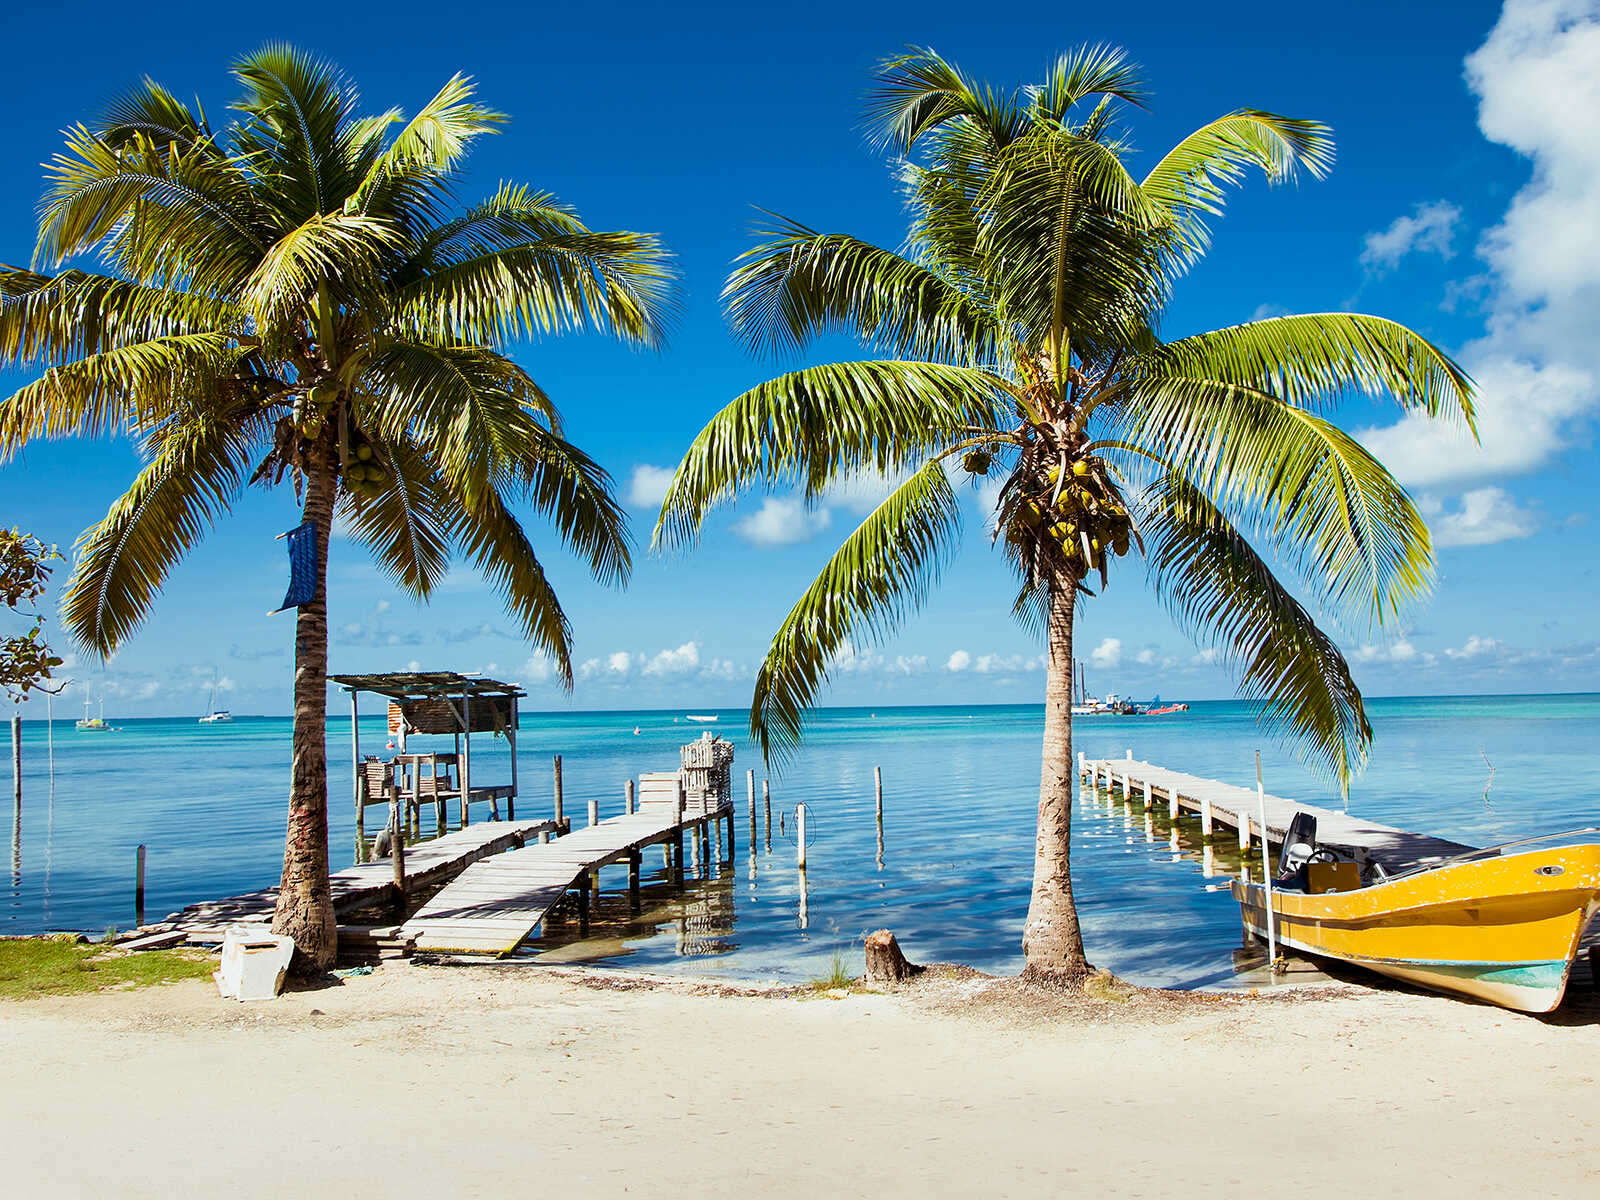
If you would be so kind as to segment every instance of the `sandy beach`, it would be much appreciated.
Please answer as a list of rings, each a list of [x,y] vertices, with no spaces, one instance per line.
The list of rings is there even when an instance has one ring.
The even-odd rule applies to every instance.
[[[893,994],[783,996],[549,968],[427,966],[395,961],[366,976],[254,1006],[220,1000],[202,983],[7,1004],[0,1011],[0,1146],[9,1194],[68,1196],[379,1196],[688,1194],[691,1190],[754,1195],[1222,1195],[1284,1190],[1296,1195],[1590,1193],[1599,1143],[1592,1100],[1600,1065],[1600,1003],[1584,988],[1553,1021],[1406,992],[1331,985],[1264,1000],[1143,995],[1118,1003],[1029,998],[1011,981],[944,979]]]

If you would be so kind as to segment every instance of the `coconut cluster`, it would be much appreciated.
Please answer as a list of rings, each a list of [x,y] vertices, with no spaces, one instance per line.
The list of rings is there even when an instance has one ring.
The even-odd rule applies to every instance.
[[[393,481],[390,472],[384,468],[377,447],[359,429],[352,426],[348,431],[342,448],[340,474],[346,491],[360,499],[378,499]],[[292,427],[300,442],[299,449],[302,459],[310,443],[321,437],[340,394],[337,383],[327,382],[312,387],[296,397],[292,419]]]
[[[1132,527],[1129,515],[1100,462],[1091,458],[1070,463],[1064,480],[1061,466],[1053,464],[1015,504],[1006,528],[1007,541],[1020,548],[1046,541],[1054,545],[1069,562],[1077,562],[1083,572],[1106,567],[1109,555],[1123,556],[1129,551]]]

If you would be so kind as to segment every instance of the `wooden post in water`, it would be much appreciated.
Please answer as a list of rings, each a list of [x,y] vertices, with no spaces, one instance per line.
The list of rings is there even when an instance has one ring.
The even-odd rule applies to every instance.
[[[1077,752],[1078,768],[1078,773],[1081,780],[1085,778],[1087,772],[1086,761],[1086,754],[1082,751]]]
[[[684,838],[683,823],[685,807],[685,795],[682,779],[680,775],[676,788],[673,870],[674,883],[681,888],[684,880]]]
[[[1180,815],[1180,809],[1178,797],[1178,793],[1175,787],[1169,787],[1168,798],[1168,807],[1169,821],[1176,823]]]
[[[13,714],[11,722],[13,778],[14,778],[14,807],[19,820],[22,806],[22,719],[20,714]]]
[[[631,778],[625,782],[625,812],[630,815],[636,812],[636,802],[635,781]]]
[[[1251,842],[1251,826],[1249,816],[1240,812],[1237,816],[1238,822],[1238,842],[1241,853],[1249,850]]]
[[[564,798],[563,791],[562,758],[561,754],[556,754],[553,759],[554,779],[554,821],[559,830],[564,822]]]
[[[764,810],[764,826],[766,847],[770,852],[771,844],[771,817],[770,780],[762,779],[762,791]]]
[[[796,824],[799,868],[804,871],[807,864],[806,839],[806,806],[803,801],[796,805]]]
[[[754,844],[756,827],[756,805],[754,768],[747,770],[747,788],[749,819],[751,830],[752,849]]]
[[[1143,808],[1147,811],[1151,810],[1153,806],[1152,787],[1150,780],[1147,776],[1143,781]]]
[[[599,807],[597,799],[591,798],[588,802],[588,825],[591,827],[599,823]]]
[[[883,788],[881,766],[875,766],[874,771],[876,818],[877,823],[881,829],[883,822]]]
[[[135,898],[136,927],[142,927],[145,923],[145,884],[146,848],[145,844],[138,844],[136,852],[136,875]]]
[[[1201,803],[1202,838],[1209,839],[1213,836],[1213,816],[1211,803],[1208,795],[1202,795],[1200,799]]]
[[[642,856],[640,850],[631,850],[628,855],[628,885],[630,905],[632,911],[636,913],[640,910],[640,887]]]
[[[402,799],[397,793],[391,807],[391,853],[393,872],[394,901],[398,911],[403,912],[405,904],[404,879],[404,807]]]

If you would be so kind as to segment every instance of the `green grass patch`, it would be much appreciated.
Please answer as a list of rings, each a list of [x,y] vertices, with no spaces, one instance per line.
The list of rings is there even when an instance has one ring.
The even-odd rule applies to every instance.
[[[44,996],[94,992],[108,988],[153,986],[193,978],[209,978],[216,965],[211,955],[187,949],[122,952],[97,944],[74,944],[60,940],[22,939],[0,941],[0,998],[21,1000]]]
[[[825,975],[812,980],[810,986],[814,991],[821,992],[852,988],[857,979],[849,973],[845,955],[841,952],[835,952],[832,957],[829,972]]]

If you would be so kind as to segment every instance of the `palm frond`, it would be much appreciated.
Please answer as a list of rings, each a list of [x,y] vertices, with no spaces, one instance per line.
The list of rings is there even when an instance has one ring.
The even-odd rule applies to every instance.
[[[499,495],[491,490],[470,505],[464,496],[444,508],[452,538],[490,580],[530,641],[553,660],[559,677],[566,689],[572,687],[571,627],[552,586],[521,525]]]
[[[668,489],[653,537],[653,545],[687,544],[696,537],[708,512],[746,485],[758,482],[771,486],[800,480],[808,496],[818,496],[837,476],[859,472],[889,474],[916,464],[970,430],[998,430],[1004,417],[1007,384],[998,375],[981,369],[931,362],[881,361],[835,363],[787,373],[745,392],[712,418],[688,449]]]
[[[397,244],[397,233],[387,222],[366,216],[340,214],[312,216],[267,248],[242,288],[242,302],[260,328],[280,324],[301,314],[322,283],[329,285],[335,299],[351,299],[380,290],[377,279],[387,250]],[[366,308],[378,308],[369,301]],[[380,316],[381,308],[371,315]]]
[[[226,335],[210,333],[169,336],[108,350],[50,366],[39,379],[22,387],[0,404],[0,462],[11,460],[27,442],[40,437],[97,436],[122,430],[136,422],[156,419],[180,396],[214,394],[219,378],[230,373],[240,354]]]
[[[764,241],[741,256],[723,291],[724,308],[734,332],[750,349],[766,353],[792,353],[803,349],[812,338],[837,329],[853,333],[871,349],[889,356],[955,362],[995,361],[1000,334],[994,318],[970,293],[928,266],[851,237],[823,234],[774,215],[772,227],[759,231]]]
[[[1303,747],[1347,788],[1353,773],[1365,763],[1373,732],[1345,658],[1225,515],[1178,475],[1169,475],[1146,492],[1141,527],[1153,584],[1175,619],[1199,640],[1219,650],[1225,663],[1238,674],[1240,695],[1262,703],[1259,720],[1270,733]]]
[[[235,131],[235,142],[251,161],[257,174],[275,177],[270,195],[283,229],[295,228],[314,216],[338,211],[359,183],[344,152],[343,135],[347,132],[357,98],[355,90],[331,65],[286,44],[270,44],[236,62],[232,71],[245,90],[232,106],[250,119]]]
[[[1329,128],[1321,123],[1243,108],[1204,125],[1184,138],[1148,173],[1140,186],[1149,198],[1170,213],[1190,260],[1204,253],[1210,238],[1204,215],[1222,212],[1225,188],[1239,183],[1248,167],[1259,167],[1271,183],[1290,181],[1301,167],[1317,179],[1325,177],[1334,162],[1334,145]]]
[[[152,78],[146,77],[139,84],[115,97],[106,106],[97,127],[98,136],[110,146],[119,148],[141,138],[158,149],[173,145],[185,150],[203,143],[211,153],[221,155],[213,143],[213,135],[202,111],[194,111]]]
[[[958,541],[960,513],[956,497],[939,460],[927,463],[880,504],[844,542],[782,622],[757,675],[751,709],[751,733],[768,763],[797,746],[806,713],[826,679],[831,659],[852,639],[879,640],[921,604]]]
[[[1053,123],[1064,122],[1073,106],[1090,97],[1114,98],[1143,108],[1148,97],[1139,67],[1131,62],[1123,49],[1105,44],[1079,47],[1058,57],[1043,84],[1026,89],[1033,101],[1034,117]]]
[[[520,338],[594,329],[649,346],[662,343],[675,312],[675,274],[659,239],[649,234],[589,231],[568,211],[533,195],[520,205],[513,193],[503,202],[440,231],[404,269],[415,277],[402,288],[395,320],[405,331],[499,346]]]
[[[477,87],[469,77],[457,73],[402,128],[390,144],[374,157],[354,195],[363,212],[382,213],[401,181],[419,176],[439,180],[453,172],[475,139],[496,130],[506,116],[472,100]],[[363,142],[370,134],[370,129],[353,131],[352,141]]]
[[[625,584],[632,565],[626,514],[614,496],[610,475],[582,450],[556,434],[542,429],[530,434],[513,470],[536,510],[553,522],[565,543],[587,563],[593,576],[604,585]]]
[[[1421,409],[1433,417],[1463,420],[1472,427],[1472,381],[1465,371],[1437,346],[1399,323],[1370,315],[1340,312],[1273,317],[1182,338],[1146,352],[1129,365],[1129,375],[1139,379],[1212,381],[1271,393],[1298,407],[1313,408],[1333,404],[1345,393],[1356,392],[1376,398],[1391,397],[1404,407]]]
[[[1183,469],[1185,475],[1236,521],[1245,519],[1289,561],[1323,604],[1350,619],[1384,620],[1403,617],[1432,588],[1433,558],[1428,528],[1406,492],[1359,442],[1330,422],[1268,394],[1245,388],[1198,384],[1182,386],[1170,381],[1158,392],[1141,393],[1129,417],[1139,422],[1133,442]]]
[[[930,49],[915,49],[906,54],[882,61],[878,69],[866,108],[865,123],[874,144],[904,155],[928,140],[972,134],[996,150],[1022,134],[1028,121],[1015,96],[997,93],[969,79],[960,69]]]
[[[78,539],[75,565],[62,602],[63,623],[77,640],[103,658],[112,654],[146,617],[156,594],[170,571],[226,511],[241,488],[248,468],[247,449],[227,416],[196,415],[164,442],[161,454],[144,469],[103,520]]]
[[[450,563],[449,531],[442,515],[446,502],[437,485],[433,471],[418,447],[405,442],[387,443],[374,439],[375,459],[388,473],[392,482],[376,497],[357,499],[346,493],[341,497],[339,514],[352,533],[366,544],[392,582],[419,600],[426,600],[446,573]]]

